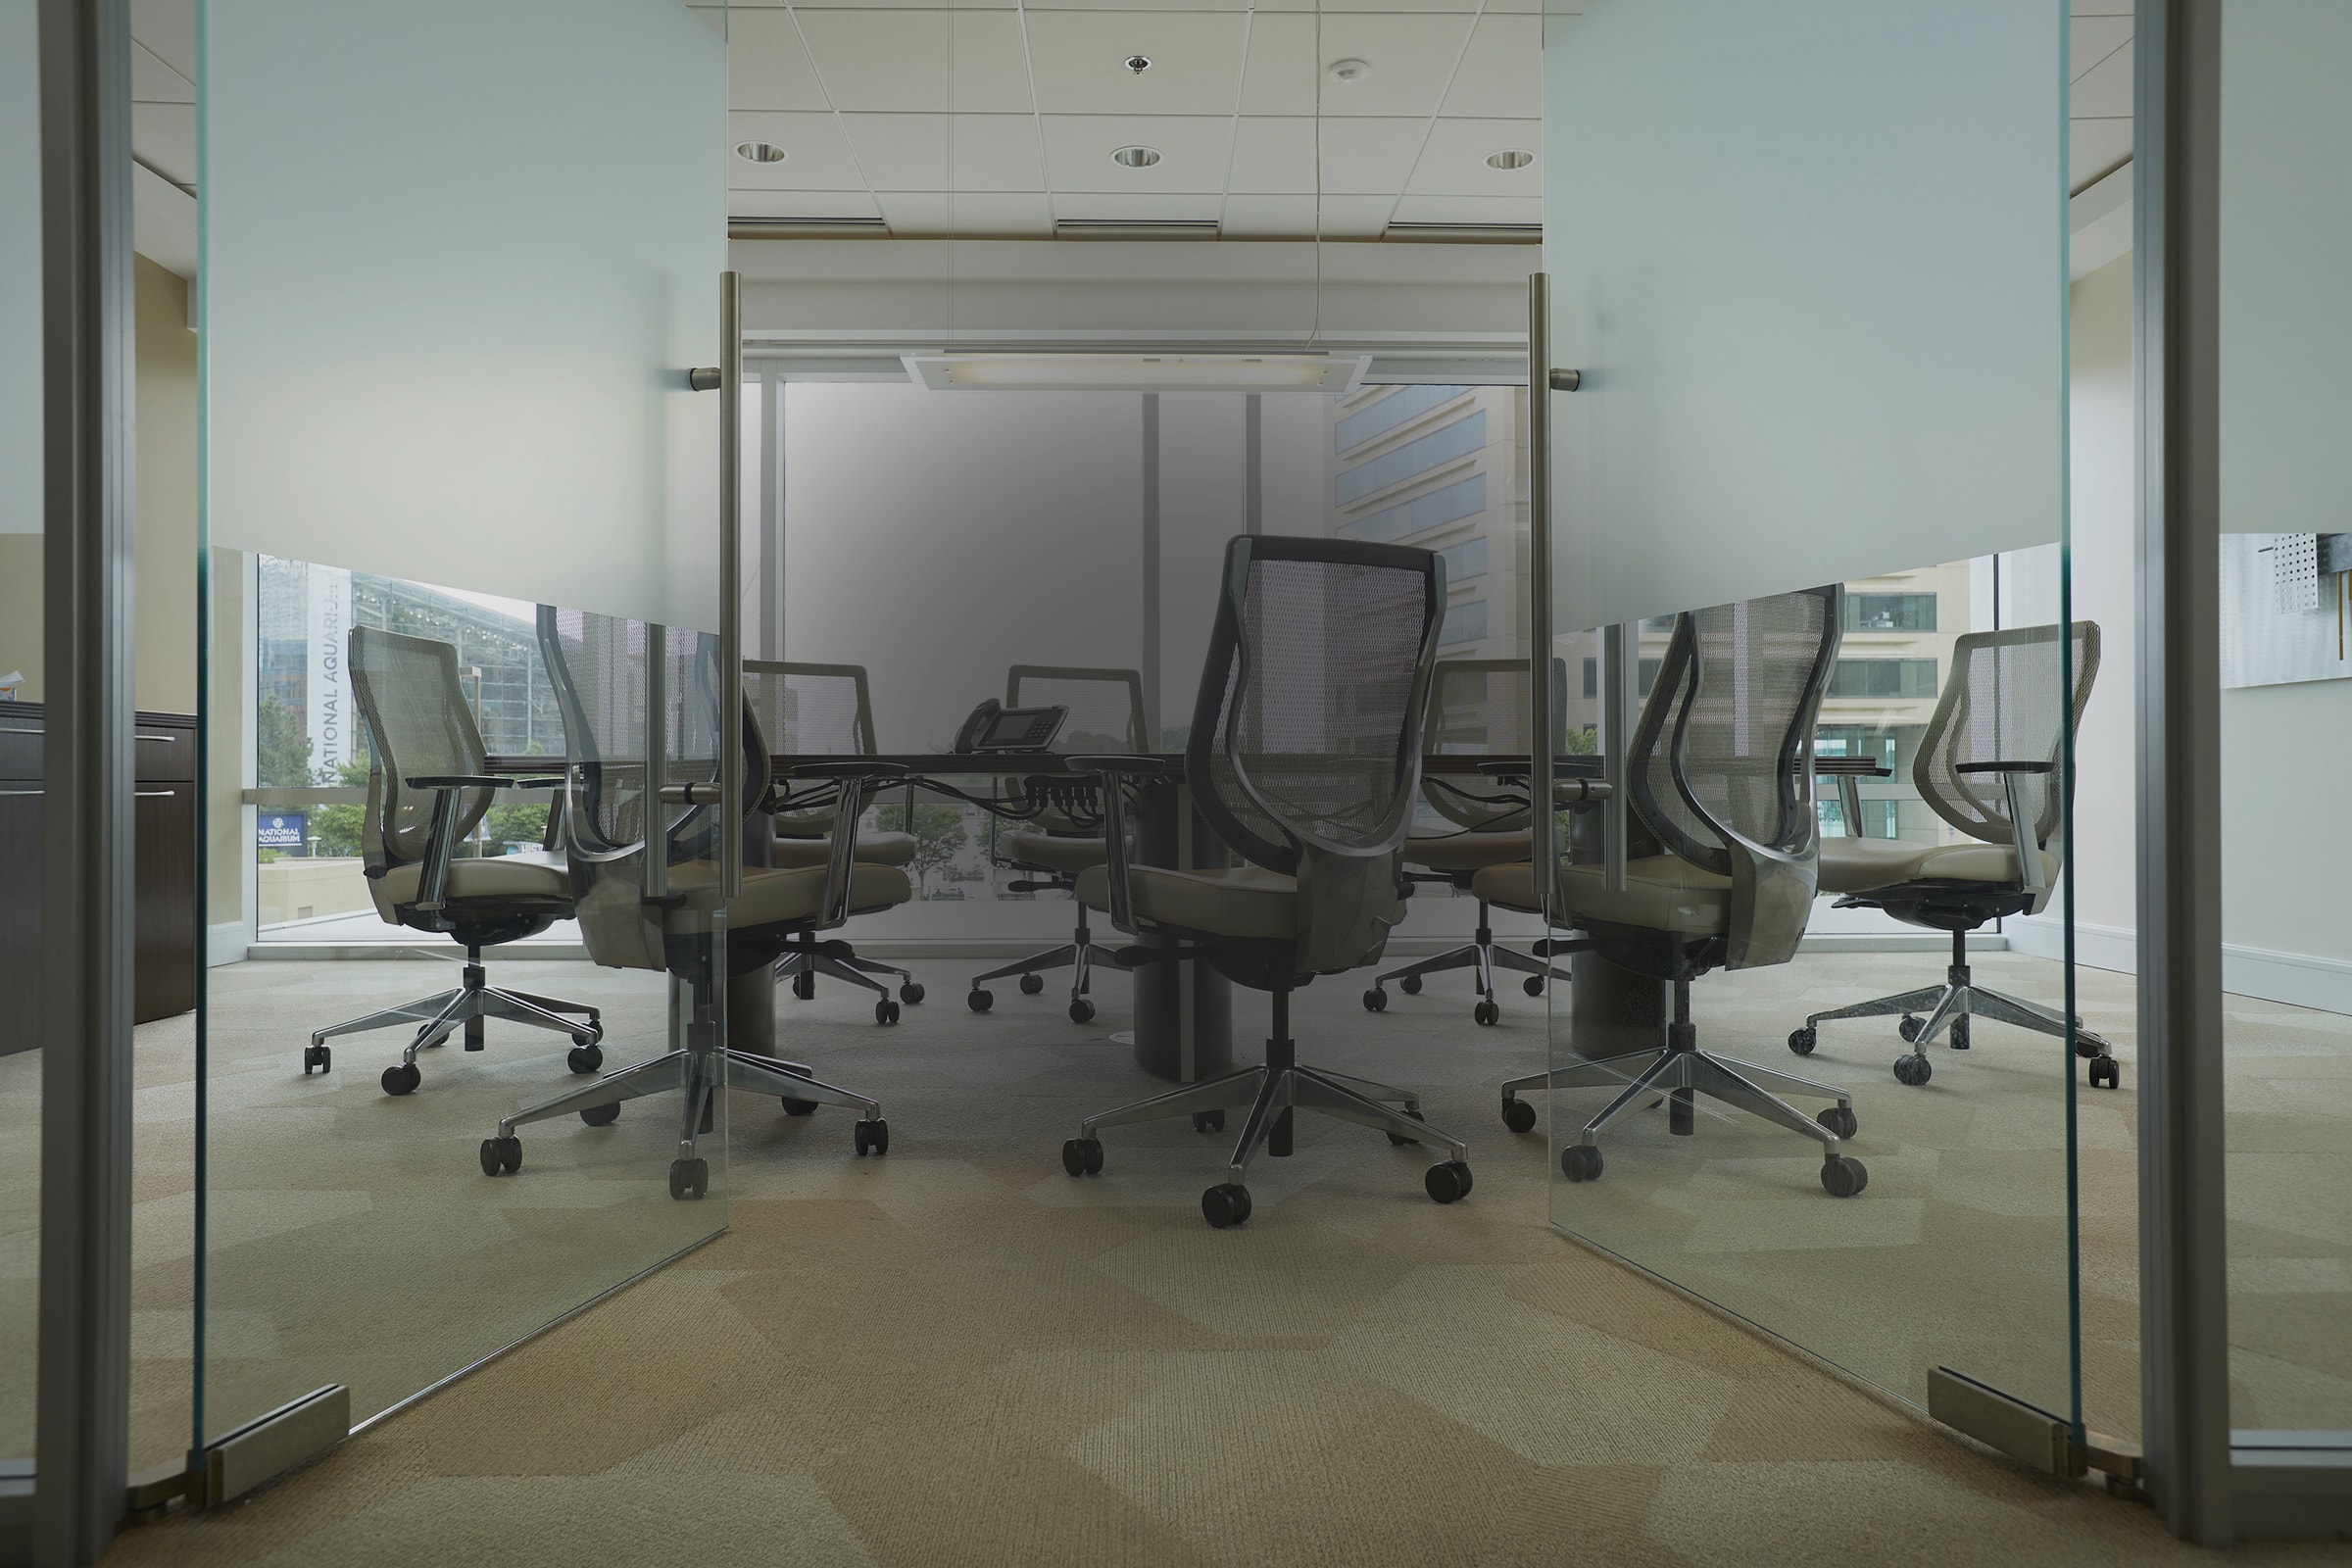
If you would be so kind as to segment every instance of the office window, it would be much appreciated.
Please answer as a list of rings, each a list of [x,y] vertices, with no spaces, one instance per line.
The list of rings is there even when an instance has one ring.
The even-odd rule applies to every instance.
[[[1383,434],[1473,389],[1463,385],[1405,385],[1373,403],[1337,420],[1333,439],[1335,453],[1345,453],[1373,440]]]
[[[1445,565],[1446,579],[1450,586],[1483,576],[1487,570],[1488,540],[1482,536],[1437,552]]]
[[[1931,698],[1937,695],[1936,661],[1932,659],[1839,659],[1833,669],[1827,695],[1833,698]]]
[[[1638,663],[1637,678],[1639,695],[1645,697],[1653,685],[1662,666],[1662,658],[1642,658]],[[1598,696],[1597,659],[1588,658],[1582,662],[1583,675],[1583,696],[1589,700],[1596,700]]]
[[[1484,449],[1487,444],[1487,419],[1483,409],[1338,474],[1335,484],[1336,500],[1345,505]]]
[[[1440,636],[1440,646],[1445,647],[1485,639],[1488,631],[1488,603],[1484,598],[1448,606]]]
[[[1937,625],[1937,595],[1931,593],[1849,593],[1845,603],[1844,629],[1851,631],[1882,631],[1934,632]]]
[[[1337,526],[1337,536],[1372,542],[1387,542],[1404,538],[1466,517],[1473,516],[1487,510],[1487,476],[1483,471],[1409,500]]]

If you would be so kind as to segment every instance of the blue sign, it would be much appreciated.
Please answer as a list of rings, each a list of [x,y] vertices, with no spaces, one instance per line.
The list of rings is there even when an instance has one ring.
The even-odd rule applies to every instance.
[[[307,841],[307,814],[299,811],[289,812],[263,812],[258,816],[257,847],[283,850],[304,848]]]

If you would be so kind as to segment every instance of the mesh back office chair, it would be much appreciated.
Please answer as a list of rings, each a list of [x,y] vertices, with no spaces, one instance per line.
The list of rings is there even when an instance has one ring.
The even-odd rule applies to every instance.
[[[1132,670],[1016,664],[1008,673],[1006,707],[1063,706],[1070,710],[1053,749],[1065,754],[1101,754],[1122,748],[1139,755],[1151,750],[1146,737],[1141,674]],[[1075,890],[1077,875],[1107,859],[1104,833],[1049,808],[1026,829],[999,833],[995,851],[1002,864],[1046,878],[1009,884],[1015,892]],[[1018,974],[1021,992],[1034,996],[1045,989],[1039,970],[1073,967],[1068,1014],[1074,1023],[1091,1023],[1097,1010],[1089,996],[1095,963],[1117,961],[1111,950],[1093,942],[1085,902],[1075,901],[1077,918],[1072,941],[973,977],[966,1001],[973,1011],[987,1011],[995,1000],[986,982]]]
[[[1528,660],[1440,660],[1434,671],[1426,744],[1432,754],[1526,753],[1532,749],[1533,685]],[[1528,860],[1532,853],[1530,813],[1524,803],[1494,800],[1447,779],[1427,777],[1421,786],[1424,800],[1452,829],[1408,836],[1404,859],[1425,869],[1410,879],[1472,891],[1475,872],[1490,866]],[[1475,932],[1469,944],[1378,976],[1362,1000],[1368,1010],[1385,1011],[1391,980],[1408,995],[1419,994],[1426,974],[1471,967],[1479,999],[1472,1013],[1477,1024],[1492,1025],[1500,1019],[1493,976],[1495,966],[1525,974],[1525,994],[1540,997],[1546,979],[1568,980],[1543,960],[1494,945],[1489,903],[1479,899]],[[1551,686],[1556,698],[1552,734],[1565,732],[1565,662],[1555,660]]]
[[[1471,1191],[1465,1145],[1424,1123],[1412,1092],[1298,1064],[1288,1027],[1289,994],[1300,984],[1376,960],[1404,904],[1401,856],[1418,780],[1427,690],[1445,600],[1443,564],[1428,551],[1336,540],[1243,536],[1229,542],[1216,616],[1186,753],[1184,772],[1198,809],[1247,864],[1235,869],[1170,869],[1129,863],[1123,785],[1163,772],[1156,759],[1097,757],[1072,760],[1103,775],[1108,861],[1080,875],[1078,895],[1125,931],[1180,939],[1234,982],[1272,993],[1273,1026],[1265,1062],[1086,1119],[1062,1155],[1071,1176],[1101,1171],[1102,1127],[1190,1113],[1198,1131],[1220,1130],[1226,1109],[1250,1107],[1224,1181],[1202,1194],[1203,1216],[1218,1229],[1247,1220],[1252,1203],[1242,1179],[1254,1152],[1291,1153],[1293,1110],[1301,1107],[1386,1131],[1394,1143],[1434,1145],[1449,1156],[1430,1167],[1424,1184],[1433,1200],[1448,1203]]]
[[[2057,1011],[1974,985],[1965,949],[1966,934],[2003,915],[2040,911],[2065,861],[2060,765],[2062,743],[2082,718],[2100,662],[2099,627],[2080,620],[2062,640],[2058,624],[1969,634],[1956,640],[1950,675],[1916,754],[1912,778],[1922,798],[1938,816],[1975,842],[1956,846],[1848,836],[1822,841],[1821,890],[1843,895],[1838,906],[1879,907],[1905,923],[1950,932],[1953,947],[1945,984],[1811,1014],[1788,1042],[1797,1054],[1811,1054],[1823,1020],[1902,1014],[1899,1032],[1912,1049],[1894,1062],[1895,1078],[1908,1085],[1926,1084],[1933,1072],[1925,1048],[1948,1027],[1951,1050],[1970,1050],[1970,1018],[1979,1015],[2063,1038],[2068,1023]],[[2077,1022],[2076,1046],[2094,1087],[2118,1087],[2121,1073],[2109,1043]],[[1850,771],[1839,783],[1856,795]],[[2064,696],[2072,666],[2071,702]]]
[[[1572,864],[1560,868],[1567,907],[1555,917],[1584,935],[1551,951],[1592,951],[1623,968],[1663,979],[1672,986],[1673,1011],[1664,1046],[1515,1080],[1503,1086],[1505,1124],[1524,1132],[1535,1120],[1517,1095],[1536,1088],[1623,1087],[1562,1152],[1562,1170],[1573,1182],[1597,1179],[1603,1165],[1596,1136],[1632,1109],[1667,1098],[1673,1134],[1693,1133],[1699,1093],[1822,1143],[1822,1185],[1833,1197],[1853,1197],[1867,1184],[1867,1170],[1840,1148],[1858,1130],[1849,1096],[1843,1090],[1702,1051],[1690,1013],[1690,983],[1707,970],[1786,963],[1803,934],[1815,889],[1818,841],[1809,755],[1819,707],[1838,644],[1843,589],[1832,586],[1683,613],[1628,749],[1629,812],[1649,840],[1630,843],[1625,889],[1611,893],[1598,865]],[[1477,874],[1478,890],[1505,907],[1539,908],[1531,866],[1494,867]],[[1811,1119],[1780,1098],[1784,1093],[1837,1102]]]
[[[568,752],[565,848],[584,943],[599,965],[665,971],[672,979],[671,1028],[683,1035],[671,1052],[501,1119],[479,1153],[486,1175],[512,1174],[522,1162],[517,1126],[576,1112],[589,1127],[611,1125],[624,1101],[683,1089],[678,1152],[668,1172],[672,1199],[701,1199],[710,1177],[696,1139],[711,1127],[717,1090],[738,1087],[778,1096],[787,1114],[808,1114],[823,1103],[860,1111],[853,1142],[858,1154],[887,1152],[888,1127],[874,1100],[817,1081],[808,1067],[725,1047],[720,999],[728,980],[771,965],[792,935],[907,901],[912,891],[903,870],[856,861],[856,823],[868,785],[897,771],[869,762],[809,763],[801,773],[839,780],[832,858],[823,866],[746,867],[741,894],[725,900],[717,862],[720,744],[743,747],[745,816],[755,817],[770,800],[769,744],[747,702],[734,725],[721,726],[715,637],[541,606],[538,632],[550,682],[564,718]],[[725,932],[713,931],[723,906]]]
[[[332,1069],[331,1037],[410,1023],[418,1024],[399,1062],[383,1071],[383,1092],[397,1096],[414,1092],[422,1081],[416,1057],[462,1028],[465,1051],[483,1050],[485,1019],[494,1017],[564,1034],[573,1042],[567,1060],[572,1072],[594,1072],[602,1065],[600,1013],[594,1006],[487,985],[480,949],[536,934],[574,912],[569,879],[562,860],[542,854],[460,858],[455,851],[481,821],[499,788],[555,788],[561,778],[504,779],[486,775],[487,753],[459,678],[456,650],[450,644],[359,626],[349,632],[347,667],[373,753],[361,840],[368,886],[380,915],[389,923],[451,936],[466,953],[460,987],[411,1004],[363,1015],[316,1032],[304,1054],[304,1072]]]
[[[743,679],[746,700],[781,755],[809,758],[870,757],[877,751],[866,674],[863,666],[746,661]],[[884,1025],[898,1021],[901,1003],[913,1005],[923,1000],[924,988],[905,969],[860,957],[847,941],[820,942],[808,931],[776,962],[775,979],[789,982],[796,1000],[812,1000],[819,974],[845,981],[876,994],[875,1018]],[[773,861],[779,866],[818,866],[830,857],[831,811],[778,812],[773,818]],[[860,862],[906,867],[917,854],[909,800],[906,832],[862,830],[857,839]],[[897,1002],[873,975],[895,976],[900,984]]]

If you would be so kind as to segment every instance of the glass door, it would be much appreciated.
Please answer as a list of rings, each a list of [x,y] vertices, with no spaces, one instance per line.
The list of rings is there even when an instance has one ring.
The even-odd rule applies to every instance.
[[[1576,980],[1550,992],[1550,1069],[1521,1083],[1551,1142],[1553,1222],[1958,1425],[1989,1405],[2035,1412],[2065,1467],[2092,1424],[2129,1432],[2134,1411],[2130,974],[2077,967],[2076,898],[2130,893],[2130,861],[2074,853],[2093,736],[2102,787],[2129,787],[2129,628],[2086,617],[2069,583],[2070,359],[2069,163],[2069,7],[1694,3],[1549,6],[1545,21],[1546,509],[1548,644],[1569,672],[1548,917]]]
[[[725,889],[739,862],[734,567],[720,495],[722,415],[740,361],[724,344],[724,11],[655,0],[405,6],[398,18],[272,0],[211,0],[202,8],[204,519],[218,584],[204,737],[214,762],[204,872],[217,913],[199,1030],[199,1178],[194,1253],[198,1450],[290,1405],[329,1428],[366,1422],[717,1232],[725,1220],[724,1095],[698,1118],[697,1073],[728,1027]],[[627,1100],[598,1087],[644,1063]]]

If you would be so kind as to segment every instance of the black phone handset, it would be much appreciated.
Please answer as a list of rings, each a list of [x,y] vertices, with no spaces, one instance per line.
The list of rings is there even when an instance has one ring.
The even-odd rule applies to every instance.
[[[978,749],[978,744],[993,723],[1004,710],[1003,703],[990,697],[978,704],[960,726],[954,743],[953,750],[956,755],[970,755]]]

